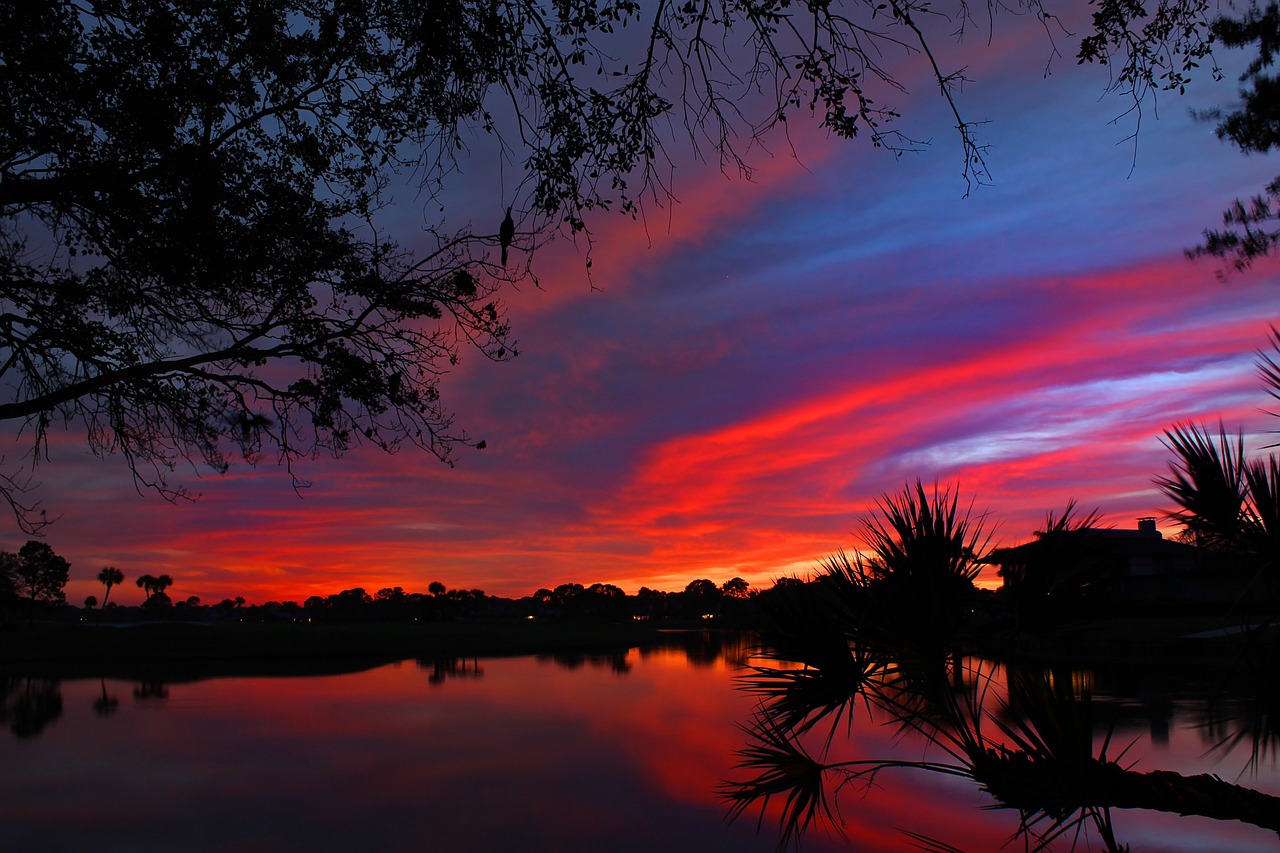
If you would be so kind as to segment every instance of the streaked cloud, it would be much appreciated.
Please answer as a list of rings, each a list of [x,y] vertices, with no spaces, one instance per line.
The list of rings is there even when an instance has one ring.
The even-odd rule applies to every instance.
[[[1026,78],[1044,44],[1017,36],[974,68],[980,84],[965,94],[966,110],[994,119],[987,135],[996,182],[964,199],[952,132],[935,103],[911,114],[936,147],[901,159],[793,127],[797,156],[763,156],[751,183],[688,163],[675,176],[676,205],[651,211],[646,222],[604,218],[595,231],[588,282],[585,247],[564,245],[543,255],[541,289],[525,288],[507,297],[523,354],[510,364],[469,358],[445,381],[444,395],[469,433],[488,442],[488,450],[462,453],[453,469],[408,452],[389,457],[368,449],[300,467],[313,486],[298,495],[280,470],[238,467],[225,477],[187,478],[203,499],[174,506],[136,492],[120,460],[95,460],[81,451],[74,435],[54,436],[50,463],[38,468],[45,502],[62,516],[48,541],[73,562],[71,600],[102,589],[90,580],[102,565],[118,565],[129,575],[124,601],[138,573],[170,573],[178,596],[302,599],[352,586],[423,589],[432,581],[515,596],[566,581],[680,589],[692,578],[743,576],[755,583],[810,568],[836,548],[857,547],[858,519],[880,495],[916,479],[957,485],[1008,542],[1020,539],[1072,497],[1121,525],[1164,508],[1151,480],[1167,464],[1161,431],[1187,419],[1240,424],[1255,434],[1273,427],[1251,360],[1280,314],[1280,263],[1221,283],[1212,264],[1186,262],[1181,253],[1232,197],[1262,185],[1268,165],[1232,154],[1174,100],[1143,127],[1136,158],[1099,95],[1097,70],[1057,66],[1048,80]],[[1192,94],[1198,106],[1234,94],[1230,81]],[[0,547],[17,548],[24,538],[10,530]]]

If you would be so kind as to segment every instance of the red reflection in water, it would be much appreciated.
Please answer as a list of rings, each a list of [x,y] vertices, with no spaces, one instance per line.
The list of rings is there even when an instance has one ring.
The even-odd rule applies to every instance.
[[[169,684],[166,699],[137,695],[129,682],[63,682],[63,713],[33,739],[0,738],[0,788],[6,849],[228,850],[454,850],[767,851],[774,848],[776,813],[766,815],[759,837],[751,816],[727,827],[716,787],[730,776],[756,699],[735,687],[732,663],[667,649],[562,663],[532,658],[465,661],[449,670],[407,662],[351,675],[297,678],[243,678]],[[898,851],[908,845],[902,829],[919,832],[968,850],[998,849],[1016,828],[1016,815],[982,809],[990,800],[971,781],[906,770],[878,777],[873,787],[843,789],[838,800],[852,846],[818,833],[805,839],[804,850]],[[1123,841],[1169,849],[1271,849],[1275,837],[1256,829],[1134,813],[1116,816]],[[922,740],[895,738],[894,728],[861,714],[837,734],[839,756],[931,758]],[[1150,767],[1194,771],[1204,738],[1175,728],[1169,752],[1150,759]],[[100,711],[103,693],[120,701],[111,715]],[[1150,749],[1144,741],[1131,757]]]

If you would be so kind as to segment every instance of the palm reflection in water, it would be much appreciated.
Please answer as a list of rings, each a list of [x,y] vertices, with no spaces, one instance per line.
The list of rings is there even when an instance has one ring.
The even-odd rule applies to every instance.
[[[733,819],[758,808],[762,827],[770,804],[780,805],[779,849],[785,849],[818,824],[843,834],[848,827],[838,805],[893,774],[923,772],[969,780],[990,799],[990,806],[1016,813],[1009,839],[1028,850],[1101,845],[1110,852],[1130,849],[1115,834],[1112,809],[1138,809],[1243,822],[1280,833],[1280,798],[1211,776],[1136,770],[1126,755],[1129,746],[1104,719],[1113,709],[1095,699],[1090,682],[1042,666],[1006,667],[961,653],[973,635],[968,624],[982,528],[958,510],[955,496],[935,489],[931,496],[920,485],[881,501],[881,519],[868,522],[871,557],[831,557],[815,582],[782,584],[761,601],[767,612],[759,660],[742,679],[743,687],[759,696],[758,711],[744,728],[748,743],[739,751],[742,779],[726,782],[721,790]],[[1234,665],[1254,672],[1259,688],[1244,701],[1226,700],[1206,704],[1205,724],[1214,728],[1219,751],[1248,743],[1253,761],[1271,752],[1276,739],[1274,724],[1273,650],[1256,643]],[[904,738],[920,737],[928,747],[921,758],[842,757],[859,726],[887,726]],[[932,851],[959,851],[946,839],[905,828],[904,835],[913,846]]]

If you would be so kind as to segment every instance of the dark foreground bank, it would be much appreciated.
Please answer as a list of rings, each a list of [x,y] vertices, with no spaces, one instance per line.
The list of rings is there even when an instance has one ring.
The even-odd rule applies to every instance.
[[[217,624],[161,623],[115,626],[83,623],[43,625],[0,631],[0,670],[41,677],[204,677],[216,675],[274,675],[331,673],[353,671],[398,660],[475,656],[501,656],[552,653],[575,650],[614,650],[654,644],[671,635],[639,622],[519,620],[488,620],[451,623],[243,623]]]

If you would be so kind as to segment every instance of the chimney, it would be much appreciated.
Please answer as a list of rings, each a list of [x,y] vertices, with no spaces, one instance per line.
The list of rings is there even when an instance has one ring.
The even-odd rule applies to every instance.
[[[1156,526],[1156,517],[1143,517],[1138,519],[1138,531],[1144,535],[1151,536],[1158,538],[1162,537]]]

